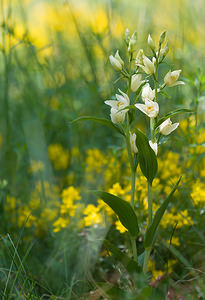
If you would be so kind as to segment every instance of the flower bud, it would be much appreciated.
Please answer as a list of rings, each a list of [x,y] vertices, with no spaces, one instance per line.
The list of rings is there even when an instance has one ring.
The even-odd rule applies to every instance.
[[[117,50],[115,56],[111,55],[109,57],[110,62],[113,67],[116,71],[121,71],[124,65],[124,63],[119,54],[119,50]]]
[[[142,80],[142,75],[140,74],[134,74],[133,76],[132,74],[131,83],[131,90],[134,92],[136,92],[141,85],[141,84],[145,82],[145,80]]]
[[[143,69],[146,74],[153,74],[154,72],[154,65],[152,61],[144,55],[143,58],[143,62],[144,66]]]
[[[165,84],[170,87],[176,86],[177,85],[184,84],[184,82],[182,81],[177,81],[178,77],[179,78],[181,71],[182,70],[176,70],[171,72],[170,70],[165,76],[164,79]]]
[[[173,125],[170,119],[171,118],[169,118],[163,122],[160,126],[160,133],[164,135],[168,135],[178,127],[179,123],[174,123]]]
[[[138,153],[138,149],[136,145],[136,134],[135,133],[131,133],[129,130],[130,137],[130,141],[131,151],[135,153]]]
[[[145,102],[145,100],[149,100],[152,101],[154,99],[155,95],[155,90],[152,90],[148,82],[144,87],[143,87],[141,96],[143,101]]]
[[[148,38],[148,44],[151,49],[151,50],[155,50],[155,46],[154,42],[151,37],[149,33]]]
[[[137,32],[135,31],[131,37],[129,41],[128,52],[133,52],[135,49],[137,42]]]
[[[161,46],[165,39],[166,35],[166,31],[165,31],[161,33],[159,40],[159,46]]]
[[[158,146],[156,142],[154,144],[150,139],[149,144],[150,146],[155,153],[156,157],[157,156],[158,150]]]
[[[163,57],[164,55],[164,57],[168,54],[169,50],[168,41],[165,45],[165,47],[160,51],[162,52],[160,52]]]
[[[111,120],[114,124],[121,123],[123,123],[125,119],[126,112],[123,111],[119,112],[119,110],[112,108],[111,109],[110,114]]]
[[[142,65],[143,63],[143,58],[144,54],[143,49],[140,49],[137,54],[135,61],[136,64],[138,65],[138,64]]]
[[[125,40],[127,45],[129,45],[130,35],[130,34],[128,27],[125,31]]]

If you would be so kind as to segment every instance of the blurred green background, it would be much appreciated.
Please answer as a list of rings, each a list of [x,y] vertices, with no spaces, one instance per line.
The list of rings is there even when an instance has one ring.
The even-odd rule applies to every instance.
[[[109,55],[114,54],[119,48],[121,57],[126,60],[126,46],[124,40],[125,29],[129,28],[130,32],[138,31],[138,49],[144,48],[146,55],[151,55],[147,45],[147,37],[149,32],[156,43],[161,32],[167,30],[170,51],[166,60],[161,69],[159,77],[161,81],[169,70],[182,69],[181,77],[185,80],[186,85],[168,90],[169,98],[160,98],[160,109],[162,114],[174,109],[183,107],[195,109],[198,102],[198,123],[196,127],[194,115],[186,115],[175,119],[182,121],[177,134],[160,148],[160,157],[159,180],[156,184],[156,198],[168,193],[176,177],[182,173],[184,180],[180,195],[176,196],[170,211],[170,226],[164,223],[164,231],[160,241],[166,242],[175,230],[177,239],[175,245],[178,250],[169,251],[159,243],[153,262],[153,272],[163,274],[168,260],[174,261],[168,289],[174,293],[182,287],[174,283],[183,279],[196,277],[193,285],[188,283],[183,292],[192,296],[184,299],[197,299],[198,295],[205,295],[203,284],[205,267],[201,262],[204,258],[204,219],[205,189],[204,185],[205,169],[204,147],[205,139],[204,129],[205,37],[205,13],[203,0],[141,1],[127,0],[87,1],[1,0],[0,19],[0,164],[0,189],[1,259],[0,290],[2,299],[45,299],[60,296],[64,299],[89,299],[88,292],[96,289],[95,280],[108,280],[114,272],[112,258],[108,258],[101,247],[105,236],[122,246],[128,240],[122,229],[117,228],[116,219],[105,221],[99,212],[102,208],[98,202],[86,194],[86,190],[93,188],[115,189],[118,194],[129,195],[129,172],[121,138],[110,130],[98,124],[87,122],[71,125],[70,121],[82,115],[91,115],[109,118],[109,110],[103,102],[113,97],[119,87],[123,90],[126,86],[124,81],[115,82],[118,76],[109,63]],[[144,205],[140,215],[143,223],[146,227],[146,205],[144,199],[145,183],[139,177],[139,197]],[[142,115],[137,113],[139,128],[145,130],[147,124]],[[175,229],[175,223],[180,223],[179,230]],[[197,274],[190,268],[202,270]],[[179,211],[184,212],[181,220]],[[139,240],[139,249],[143,245]],[[160,293],[164,292],[163,286]],[[159,257],[163,257],[160,263]]]

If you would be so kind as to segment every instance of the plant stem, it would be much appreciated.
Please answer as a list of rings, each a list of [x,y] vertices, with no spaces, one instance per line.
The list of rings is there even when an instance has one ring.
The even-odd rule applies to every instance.
[[[137,262],[137,254],[136,239],[132,237],[131,238],[131,243],[133,251],[133,257],[136,262]]]
[[[147,248],[145,250],[145,255],[143,267],[143,273],[146,274],[147,272],[147,268],[150,254],[151,250],[151,247]]]
[[[134,211],[135,193],[135,179],[136,171],[134,166],[134,162],[133,155],[131,150],[130,139],[130,128],[129,115],[127,112],[127,127],[126,140],[128,156],[130,164],[131,174],[131,205]],[[132,237],[131,238],[131,244],[133,253],[133,257],[136,262],[137,262],[137,254],[136,239]],[[128,86],[128,96],[130,99],[131,89],[131,76],[129,77]],[[131,58],[130,60],[130,63],[129,72],[131,68]]]
[[[148,224],[150,225],[152,221],[152,187],[150,183],[148,181]]]

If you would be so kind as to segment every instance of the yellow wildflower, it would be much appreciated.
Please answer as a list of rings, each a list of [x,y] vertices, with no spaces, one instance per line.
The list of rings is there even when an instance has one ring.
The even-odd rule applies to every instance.
[[[123,233],[127,231],[127,230],[122,224],[120,221],[121,220],[117,220],[115,223],[116,229],[121,233]]]
[[[48,152],[50,160],[52,161],[55,169],[58,170],[65,169],[68,167],[69,161],[69,154],[68,150],[66,150],[61,146],[63,145],[57,144],[50,144],[48,148]]]
[[[84,219],[85,225],[86,227],[94,225],[98,225],[103,223],[103,220],[101,215],[99,211],[99,208],[91,204],[90,204],[84,209],[83,214],[85,215]]]

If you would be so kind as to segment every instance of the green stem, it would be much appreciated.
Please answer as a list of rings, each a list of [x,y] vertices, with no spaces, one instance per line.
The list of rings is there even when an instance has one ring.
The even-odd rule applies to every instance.
[[[132,237],[131,238],[131,243],[133,251],[133,256],[135,261],[137,262],[137,254],[136,239]]]
[[[135,195],[135,174],[136,176],[135,170],[131,170],[131,205],[133,208],[134,210]]]
[[[155,140],[155,127],[154,129],[155,125],[155,118],[150,118],[150,128],[151,140],[154,144]]]
[[[150,183],[148,181],[148,224],[150,225],[152,221],[152,187]]]
[[[135,194],[135,179],[136,169],[135,171],[133,156],[130,143],[130,132],[129,134],[130,128],[129,115],[127,112],[127,129],[126,140],[128,155],[129,160],[130,164],[131,172],[131,205],[134,210]],[[136,239],[132,237],[131,238],[131,242],[133,254],[134,259],[137,263],[137,254]],[[131,89],[131,76],[129,77],[128,88],[128,96],[130,99]],[[130,64],[131,66],[131,62],[130,60]]]
[[[143,273],[146,274],[147,272],[147,268],[150,254],[151,250],[151,246],[150,248],[146,248],[145,251],[145,255],[143,267]]]

